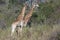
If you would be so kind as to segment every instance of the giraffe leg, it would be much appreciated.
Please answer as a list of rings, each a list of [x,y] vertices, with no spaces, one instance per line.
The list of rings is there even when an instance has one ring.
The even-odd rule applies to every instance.
[[[22,20],[20,29],[22,32],[23,27],[24,23],[23,25],[24,22]]]
[[[20,25],[21,26],[18,26],[16,31],[17,35],[17,36],[21,36],[22,34],[22,28],[24,28]]]
[[[22,35],[23,25],[23,20],[22,22],[21,20],[20,25],[18,28],[18,32],[21,36]]]
[[[12,24],[12,28],[11,35],[12,36],[16,28],[17,24]]]

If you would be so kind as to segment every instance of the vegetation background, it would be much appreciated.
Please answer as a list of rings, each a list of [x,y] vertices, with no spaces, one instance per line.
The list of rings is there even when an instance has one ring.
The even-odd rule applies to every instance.
[[[29,27],[24,27],[23,29],[23,33],[22,34],[24,35],[17,37],[16,32],[15,33],[14,38],[10,37],[11,27],[12,22],[15,20],[20,13],[22,9],[23,5],[23,3],[27,1],[28,0],[0,0],[0,40],[60,40],[60,0],[36,0],[39,1],[39,7],[35,10],[34,11],[30,21],[31,25],[30,29]],[[28,10],[27,9],[27,11],[28,11]],[[29,26],[29,25],[28,24],[28,26]]]

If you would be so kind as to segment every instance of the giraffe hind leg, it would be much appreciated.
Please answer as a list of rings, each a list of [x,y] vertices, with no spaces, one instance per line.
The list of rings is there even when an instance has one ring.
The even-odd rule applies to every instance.
[[[22,20],[19,24],[18,29],[18,35],[19,33],[21,37],[22,34],[23,24],[23,22]]]
[[[21,27],[20,25],[17,25],[16,30],[17,36],[19,33],[19,31]]]

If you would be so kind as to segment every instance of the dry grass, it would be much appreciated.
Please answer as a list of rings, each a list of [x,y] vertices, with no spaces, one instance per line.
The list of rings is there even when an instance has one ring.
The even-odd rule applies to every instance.
[[[24,27],[23,30],[22,35],[17,36],[16,33],[16,31],[13,37],[10,36],[10,30],[12,29],[8,28],[4,30],[1,30],[0,28],[0,40],[59,40],[60,38],[60,25],[53,25],[53,28],[52,28],[48,25],[42,25],[38,26],[34,26],[30,28],[28,27]],[[57,37],[58,37],[58,38],[57,39]]]

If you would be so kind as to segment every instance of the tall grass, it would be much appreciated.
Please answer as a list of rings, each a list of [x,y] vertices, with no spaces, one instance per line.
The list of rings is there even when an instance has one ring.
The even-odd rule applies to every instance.
[[[49,27],[51,26],[45,25],[39,25],[34,27],[33,25],[31,28],[27,27],[24,27],[22,33],[22,35],[17,36],[16,32],[15,32],[13,37],[10,36],[11,31],[11,27],[4,30],[0,29],[0,40],[11,40],[9,39],[14,40],[51,40],[49,39],[53,40],[51,39],[52,35],[52,34],[59,32],[60,32],[59,29],[60,31],[60,25],[53,25],[53,28]],[[58,39],[60,37],[59,35]],[[58,36],[56,34],[55,35]],[[52,36],[54,37],[54,35]],[[60,36],[60,33],[59,34]]]

